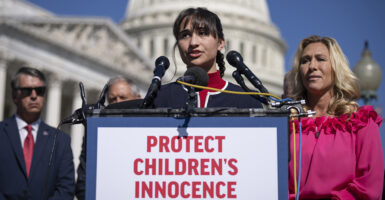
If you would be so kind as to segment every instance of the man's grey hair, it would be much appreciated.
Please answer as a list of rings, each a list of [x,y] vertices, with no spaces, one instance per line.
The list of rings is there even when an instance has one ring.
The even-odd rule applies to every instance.
[[[107,92],[106,90],[107,94],[109,89],[111,86],[111,85],[115,84],[115,83],[120,81],[124,81],[128,84],[130,85],[131,91],[134,96],[138,95],[140,94],[138,89],[136,85],[133,80],[124,76],[120,75],[115,77],[114,77],[109,80],[107,86]]]
[[[40,71],[38,69],[26,66],[22,66],[12,78],[11,83],[11,87],[14,92],[19,86],[19,84],[18,80],[21,75],[27,75],[39,78],[43,83],[44,86],[46,86],[46,79],[43,73]]]

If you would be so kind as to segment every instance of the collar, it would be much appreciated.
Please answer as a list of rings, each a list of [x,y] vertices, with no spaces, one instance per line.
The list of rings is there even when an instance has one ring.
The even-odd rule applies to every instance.
[[[217,71],[213,73],[210,73],[208,74],[209,78],[208,87],[217,88],[217,89],[221,89],[225,86],[226,82],[227,81],[225,81],[220,77],[220,73],[221,72]]]
[[[27,123],[16,114],[14,115],[15,117],[18,128],[19,131],[25,128],[28,124],[29,123]],[[40,116],[38,119],[30,124],[32,126],[32,130],[34,131],[38,130],[39,125],[41,121],[41,120]]]

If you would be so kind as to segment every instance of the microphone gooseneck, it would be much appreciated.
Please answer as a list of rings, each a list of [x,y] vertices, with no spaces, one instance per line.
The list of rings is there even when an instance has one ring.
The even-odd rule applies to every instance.
[[[247,79],[251,82],[254,87],[255,87],[260,91],[264,93],[268,93],[268,90],[264,87],[262,83],[246,65],[244,64],[242,56],[237,52],[235,51],[230,51],[226,56],[226,58],[229,64],[236,68],[239,72],[240,73],[245,75]]]
[[[189,67],[182,77],[178,78],[177,80],[192,84],[203,86],[207,86],[209,81],[209,78],[207,72],[200,67]]]
[[[84,110],[81,108],[80,108],[76,110],[75,109],[74,113],[67,117],[63,119],[60,123],[61,125],[66,124],[72,124],[72,125],[76,124],[83,123],[84,119],[83,118],[84,114]]]
[[[204,86],[208,86],[209,78],[207,72],[200,67],[189,67],[183,76],[177,79],[177,81],[180,81],[196,85]],[[196,91],[200,91],[200,89],[188,86],[187,85],[188,97],[185,107],[186,111],[188,115],[194,110],[192,109],[197,107],[197,95]]]
[[[96,104],[95,105],[95,109],[100,109],[105,107],[104,103],[105,103],[106,98],[106,94],[107,94],[109,88],[109,84],[107,82],[103,88],[100,94]]]
[[[65,118],[61,121],[56,129],[50,153],[48,164],[48,168],[45,175],[45,179],[44,184],[42,190],[42,200],[46,199],[47,191],[49,176],[54,156],[55,149],[57,140],[57,137],[59,133],[60,127],[64,124],[77,124],[81,123],[85,124],[86,122],[85,114],[84,113],[87,108],[86,100],[85,95],[85,91],[84,86],[82,82],[79,82],[80,93],[82,101],[82,107],[78,109],[71,115]],[[106,87],[102,90],[105,91]],[[101,98],[98,100],[102,101]]]
[[[148,108],[152,106],[154,101],[161,86],[161,80],[165,73],[165,72],[169,67],[170,63],[167,57],[163,56],[161,56],[156,59],[155,64],[154,75],[150,86],[145,97],[144,97],[142,105],[139,107],[144,108]]]
[[[85,124],[85,119],[86,121],[85,114],[84,114],[87,109],[88,106],[87,105],[85,95],[85,91],[84,86],[82,82],[79,82],[80,93],[82,101],[82,107],[74,111],[74,113],[67,117],[63,119],[60,123],[60,125],[67,124],[77,124],[81,123]],[[106,86],[105,88],[102,90],[105,90]]]

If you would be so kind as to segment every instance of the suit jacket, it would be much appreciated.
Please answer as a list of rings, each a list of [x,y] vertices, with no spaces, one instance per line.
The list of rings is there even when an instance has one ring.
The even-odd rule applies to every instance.
[[[177,109],[180,108],[184,108],[188,99],[188,94],[186,89],[181,85],[175,82],[173,82],[162,86],[154,102],[155,107],[159,108],[164,107]],[[259,101],[248,95],[242,95],[214,92],[210,92],[207,97],[207,107],[224,107],[247,108],[263,108],[261,103]],[[227,82],[225,89],[232,91],[240,91],[245,92],[242,88],[234,84]],[[197,93],[197,97],[199,102],[199,93]]]
[[[78,200],[84,200],[85,198],[85,193],[86,175],[86,145],[87,147],[86,140],[86,133],[83,138],[82,149],[81,148],[80,161],[77,170],[77,178],[75,190],[75,196],[76,196]]]
[[[26,170],[22,146],[16,122],[15,117],[11,117],[0,123],[0,200],[7,199],[24,199],[41,200],[43,189],[45,193],[45,199],[73,199],[74,193],[74,170],[73,157],[70,142],[70,137],[60,130],[57,136],[55,148],[52,160],[52,166],[48,168],[50,154],[53,146],[55,134],[57,129],[49,126],[43,122],[40,123],[35,144],[29,178],[26,175]],[[45,183],[47,175],[48,175],[47,183]]]

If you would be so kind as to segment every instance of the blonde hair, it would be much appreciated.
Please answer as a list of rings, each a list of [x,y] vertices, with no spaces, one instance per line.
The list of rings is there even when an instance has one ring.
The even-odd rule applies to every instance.
[[[359,98],[360,94],[359,86],[357,77],[354,74],[349,67],[349,63],[336,40],[332,38],[328,37],[322,37],[315,35],[309,37],[302,40],[299,45],[294,59],[292,73],[292,77],[293,81],[291,87],[293,87],[293,94],[291,94],[291,98],[296,99],[307,99],[307,94],[300,75],[300,61],[304,50],[309,44],[314,43],[321,43],[325,45],[329,51],[332,69],[333,73],[334,87],[332,100],[330,102],[328,108],[328,113],[334,115],[338,116],[342,114],[350,114],[354,112],[358,109],[358,104],[354,101]]]

